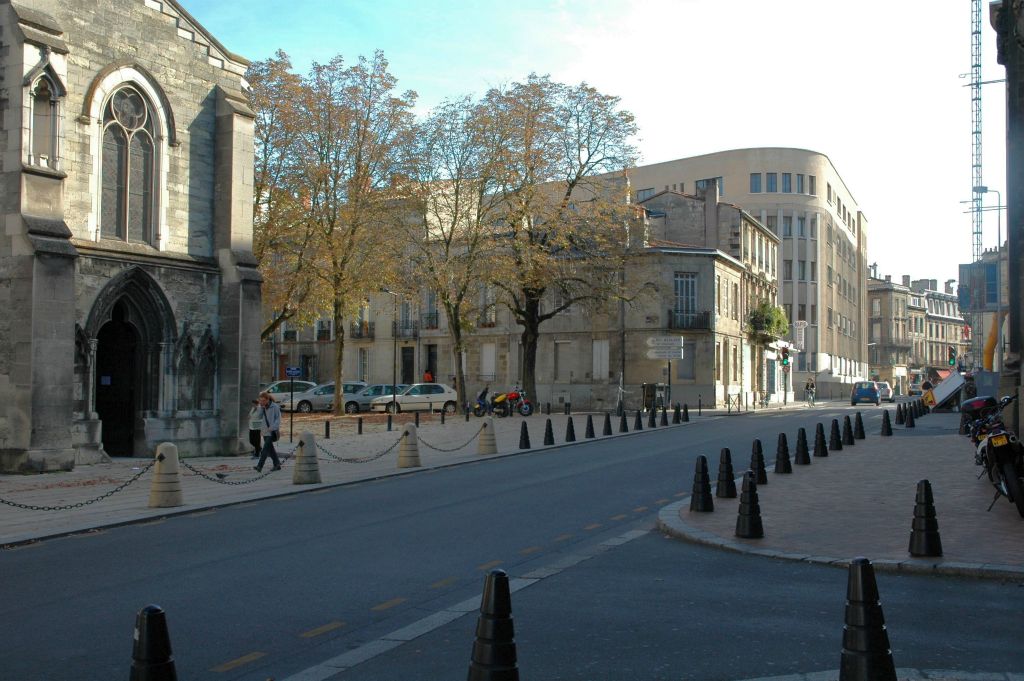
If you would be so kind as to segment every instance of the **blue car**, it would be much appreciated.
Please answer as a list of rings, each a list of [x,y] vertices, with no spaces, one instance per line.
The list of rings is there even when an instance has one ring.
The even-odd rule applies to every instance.
[[[851,396],[851,405],[856,405],[862,402],[870,402],[878,406],[880,403],[880,396],[878,388],[874,382],[858,382],[853,385]]]

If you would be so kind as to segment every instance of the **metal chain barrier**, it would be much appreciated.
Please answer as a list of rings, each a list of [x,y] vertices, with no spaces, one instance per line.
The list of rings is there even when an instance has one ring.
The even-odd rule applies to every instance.
[[[319,441],[316,443],[317,449],[328,457],[328,459],[321,458],[318,460],[334,463],[345,463],[358,464],[371,462],[379,459],[393,451],[400,443],[402,439],[400,436],[397,441],[383,451],[372,455],[361,457],[347,458],[341,457],[322,446]]]
[[[268,476],[270,472],[260,474],[252,478],[238,481],[231,481],[221,478],[216,475],[212,476],[192,466],[182,459],[179,460],[180,465],[197,475],[212,482],[228,485],[241,485],[253,483]]]
[[[469,439],[468,441],[461,445],[453,448],[444,448],[432,445],[420,436],[418,437],[419,441],[425,445],[426,447],[439,452],[448,453],[454,452],[465,448],[475,440],[483,430],[483,426],[481,426]]]
[[[112,490],[96,498],[77,503],[57,506],[40,506],[25,504],[14,502],[0,498],[0,503],[17,508],[26,510],[47,511],[69,510],[86,506],[95,503],[111,496],[127,487],[139,479],[155,465],[155,460],[150,463],[137,474]]]

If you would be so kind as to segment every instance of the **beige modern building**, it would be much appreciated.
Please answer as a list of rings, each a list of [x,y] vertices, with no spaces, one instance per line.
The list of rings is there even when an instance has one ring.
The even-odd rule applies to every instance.
[[[633,304],[614,302],[598,309],[572,308],[543,324],[538,357],[536,402],[600,410],[615,408],[620,395],[620,376],[626,408],[635,408],[644,403],[644,385],[651,386],[646,397],[704,405],[731,403],[750,407],[763,392],[773,401],[781,401],[783,379],[772,347],[748,333],[748,311],[760,301],[774,302],[778,295],[778,264],[779,238],[749,213],[732,204],[718,201],[715,182],[695,194],[667,191],[643,200],[632,245],[637,253],[624,273],[626,290],[641,292]],[[484,286],[480,293],[480,314],[463,358],[454,357],[446,321],[429,292],[417,292],[399,300],[385,294],[372,297],[346,333],[345,377],[387,383],[396,372],[399,382],[414,382],[429,368],[437,380],[451,382],[457,360],[463,362],[470,397],[487,385],[500,390],[518,383],[522,370],[521,329],[502,306],[494,304],[493,292]],[[310,380],[329,380],[333,370],[332,329],[323,321],[312,329],[283,329],[274,344],[264,375],[280,376],[285,365],[301,366]],[[648,337],[679,337],[684,356],[675,361],[649,358]],[[545,304],[560,304],[552,297]]]
[[[788,148],[753,148],[727,151],[637,167],[627,171],[635,199],[639,202],[661,191],[694,192],[717,180],[723,200],[741,207],[781,239],[778,268],[780,287],[779,301],[791,322],[807,323],[802,333],[795,323],[791,338],[802,351],[797,354],[791,385],[802,385],[809,375],[815,375],[821,396],[843,395],[851,383],[868,377],[866,285],[867,218],[827,155],[812,151]]]

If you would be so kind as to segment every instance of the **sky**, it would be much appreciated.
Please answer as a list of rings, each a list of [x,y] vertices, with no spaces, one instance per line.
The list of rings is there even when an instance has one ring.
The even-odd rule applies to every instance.
[[[255,62],[282,50],[289,54],[298,73],[340,54],[349,62],[382,49],[402,90],[416,90],[421,114],[447,98],[482,95],[488,88],[522,80],[533,72],[567,83],[587,82],[604,93],[621,98],[621,106],[635,114],[642,165],[736,148],[777,146],[810,149],[828,155],[868,220],[868,264],[877,263],[879,274],[943,280],[958,278],[958,264],[972,259],[970,200],[972,191],[971,60],[971,1],[941,0],[925,3],[902,0],[643,0],[631,3],[618,0],[477,0],[245,0],[180,0],[185,8],[227,48]],[[1005,196],[1005,85],[983,85],[983,183]],[[982,80],[1004,79],[1006,71],[997,63],[995,34],[988,23],[987,0],[983,2]],[[984,247],[997,245],[997,195],[991,191],[985,198]]]

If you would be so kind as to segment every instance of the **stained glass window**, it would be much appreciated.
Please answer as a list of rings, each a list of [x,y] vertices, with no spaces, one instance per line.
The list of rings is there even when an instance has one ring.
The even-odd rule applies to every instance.
[[[114,92],[104,108],[103,121],[104,126],[101,163],[102,183],[100,215],[101,235],[105,238],[120,239],[140,243],[151,243],[155,240],[154,218],[156,162],[154,117],[151,108],[142,94],[130,86],[124,86]]]

